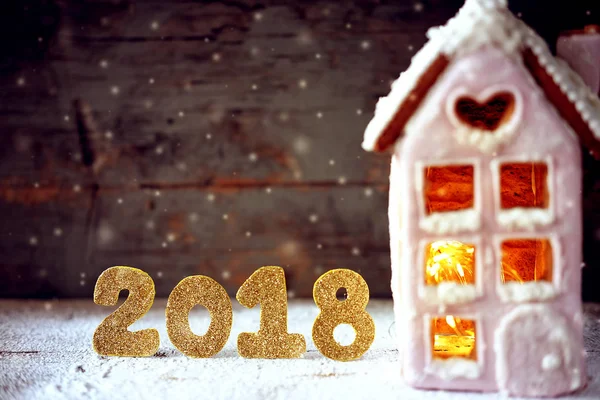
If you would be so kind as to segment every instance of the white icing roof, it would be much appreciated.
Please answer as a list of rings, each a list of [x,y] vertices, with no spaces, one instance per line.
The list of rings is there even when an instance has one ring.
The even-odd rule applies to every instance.
[[[449,20],[445,26],[432,28],[427,33],[429,40],[426,44],[413,58],[410,66],[392,85],[391,91],[387,97],[380,98],[373,118],[367,127],[364,135],[363,148],[368,151],[375,150],[378,139],[412,91],[420,78],[440,55],[452,58],[471,52],[485,45],[492,45],[503,50],[507,56],[514,57],[521,62],[523,48],[530,48],[546,71],[574,105],[593,133],[595,138],[600,141],[600,99],[587,86],[578,74],[572,71],[565,62],[554,57],[551,53],[545,41],[508,9],[506,0],[468,0],[456,16]]]

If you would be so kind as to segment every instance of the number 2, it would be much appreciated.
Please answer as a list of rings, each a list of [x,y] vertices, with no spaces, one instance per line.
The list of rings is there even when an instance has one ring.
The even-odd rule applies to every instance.
[[[114,356],[153,356],[159,348],[159,332],[155,329],[147,329],[134,332],[128,331],[128,327],[147,313],[153,304],[155,293],[155,287],[152,278],[146,273],[139,269],[122,266],[117,266],[108,269],[101,274],[96,283],[94,294],[94,302],[99,305],[108,306],[113,306],[117,304],[120,291],[125,289],[129,290],[129,294],[125,302],[116,310],[104,319],[94,332],[93,339],[93,348],[99,355]]]

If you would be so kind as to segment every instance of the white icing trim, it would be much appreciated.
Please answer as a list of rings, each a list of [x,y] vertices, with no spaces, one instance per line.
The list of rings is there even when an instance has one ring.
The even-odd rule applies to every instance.
[[[419,227],[423,230],[429,233],[442,235],[449,234],[454,234],[462,232],[473,232],[479,230],[481,226],[481,214],[476,210],[469,209],[450,212],[439,212],[433,213],[428,216],[422,218],[419,222]]]
[[[475,96],[465,88],[458,88],[451,92],[446,101],[446,113],[449,120],[456,129],[456,136],[459,143],[473,146],[485,153],[492,153],[499,149],[500,146],[510,141],[516,132],[522,120],[523,108],[523,102],[522,97],[518,89],[513,86],[499,85],[493,85]],[[464,97],[474,98],[479,104],[483,103],[491,98],[496,94],[505,92],[510,93],[514,99],[514,109],[511,118],[493,131],[473,128],[463,123],[456,114],[455,109],[456,103],[459,98]]]
[[[413,57],[410,67],[393,83],[389,95],[380,99],[374,116],[364,134],[363,149],[370,151],[374,150],[377,141],[395,115],[399,108],[410,95],[420,78],[438,57],[443,56],[457,58],[486,46],[498,48],[508,57],[522,64],[522,52],[524,48],[530,48],[542,66],[575,107],[592,132],[596,139],[600,140],[600,99],[590,89],[578,74],[571,70],[565,62],[553,56],[544,40],[523,22],[517,18],[508,10],[505,0],[468,0],[456,16],[449,20],[445,26],[430,29],[427,35],[430,41]]]
[[[434,162],[429,162],[419,161],[415,163],[415,190],[416,194],[419,218],[419,228],[428,233],[442,235],[449,234],[456,234],[462,232],[473,232],[479,230],[481,226],[482,197],[481,192],[482,188],[481,181],[481,160],[474,158],[467,158],[465,159],[443,160],[437,160]],[[447,167],[450,166],[473,166],[473,208],[456,211],[444,212],[436,212],[426,216],[424,192],[425,194],[425,183],[424,172],[427,167]]]
[[[560,242],[555,234],[544,235],[538,234],[533,235],[522,233],[521,234],[497,235],[493,238],[494,246],[496,250],[496,258],[494,264],[496,270],[495,274],[496,280],[496,293],[502,302],[523,303],[534,301],[543,301],[551,299],[559,295],[561,291],[561,285],[560,278],[562,274],[563,265],[564,261],[561,256]],[[503,241],[508,240],[520,240],[518,239],[547,240],[550,242],[552,254],[552,282],[537,281],[526,282],[522,284],[515,282],[502,283],[501,274],[502,253],[501,246]]]
[[[543,157],[533,154],[526,154],[519,156],[496,157],[491,163],[494,195],[494,204],[496,215],[496,220],[499,225],[511,231],[522,230],[534,231],[537,227],[542,227],[550,225],[554,223],[556,219],[555,214],[555,199],[556,195],[554,182],[555,171],[553,159],[550,157]],[[500,172],[502,164],[514,164],[517,163],[543,163],[547,166],[546,188],[548,195],[549,203],[547,208],[524,208],[520,207],[508,209],[501,209],[501,189],[500,185],[501,179]]]
[[[454,282],[442,282],[434,286],[427,286],[420,288],[420,297],[426,302],[430,304],[441,305],[441,306],[467,303],[472,302],[481,294],[477,289],[476,285],[471,284],[465,285]],[[477,277],[477,270],[476,272],[476,279]]]
[[[502,302],[525,303],[532,301],[542,301],[551,299],[557,295],[557,290],[551,282],[544,282],[538,281],[536,282],[527,282],[523,283],[515,282],[510,282],[502,284],[498,287],[498,294]]]
[[[454,358],[432,360],[425,369],[425,372],[431,374],[435,375],[444,380],[453,380],[459,378],[472,379],[476,379],[480,377],[482,371],[480,365],[476,361],[467,359],[454,357]]]
[[[497,220],[498,224],[509,230],[533,230],[537,227],[551,225],[554,221],[554,216],[551,209],[531,208],[515,208],[503,210],[497,213]]]

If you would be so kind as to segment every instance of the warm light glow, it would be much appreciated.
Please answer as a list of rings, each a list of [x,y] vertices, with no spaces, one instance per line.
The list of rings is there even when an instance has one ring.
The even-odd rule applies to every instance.
[[[452,357],[458,357],[472,359],[476,359],[475,342],[476,344],[475,325],[474,321],[461,319],[452,315],[448,315],[444,317],[436,318],[431,319],[431,325],[433,354],[433,358],[444,359]]]
[[[501,279],[503,283],[514,282],[522,283],[534,281],[552,281],[552,248],[549,240],[541,239],[513,239],[502,242],[502,262]]]
[[[426,247],[425,283],[428,285],[436,285],[442,282],[455,282],[461,284],[473,284],[475,273],[475,249],[473,245],[463,243],[456,241],[436,241]]]

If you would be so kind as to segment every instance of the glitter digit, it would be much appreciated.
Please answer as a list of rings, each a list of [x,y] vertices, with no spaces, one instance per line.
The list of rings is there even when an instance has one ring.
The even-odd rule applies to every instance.
[[[351,361],[359,358],[370,348],[375,336],[375,327],[373,319],[365,310],[369,300],[369,289],[363,278],[356,272],[345,269],[336,269],[323,274],[315,283],[313,290],[314,301],[321,311],[314,322],[312,333],[312,338],[318,350],[328,358],[340,361]],[[348,324],[356,331],[356,337],[353,343],[347,346],[340,345],[334,338],[333,333],[335,328],[341,324]],[[341,288],[346,288],[347,298],[342,300],[337,300],[336,293]]]
[[[199,275],[185,278],[174,288],[169,297],[166,308],[166,324],[169,337],[174,346],[188,357],[201,358],[211,357],[221,351],[229,337],[232,325],[233,317],[231,300],[223,287],[214,280],[208,277]],[[192,333],[189,322],[189,313],[196,304],[207,308],[210,314],[211,322],[205,335],[201,336]]]
[[[144,271],[134,268],[122,266],[117,266],[105,270],[97,280],[94,292],[94,302],[99,305],[108,306],[117,305],[119,294],[122,290],[128,290],[129,294],[125,302],[116,310],[104,319],[94,332],[93,339],[93,348],[98,354],[108,356],[153,356],[159,348],[159,332],[155,329],[146,329],[134,332],[128,331],[128,327],[147,313],[150,309],[153,303],[155,295],[155,287],[152,278]]]
[[[266,358],[270,359],[281,358],[299,358],[306,352],[306,344],[304,336],[300,334],[288,334],[287,329],[287,294],[284,270],[280,267],[270,266],[258,269],[245,281],[238,291],[236,297],[239,303],[245,307],[252,308],[260,303],[261,307],[259,332],[255,333],[243,332],[238,337],[238,351],[241,356],[247,358]]]

